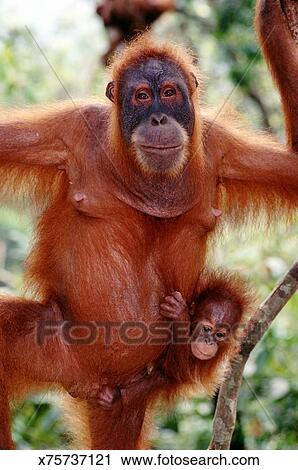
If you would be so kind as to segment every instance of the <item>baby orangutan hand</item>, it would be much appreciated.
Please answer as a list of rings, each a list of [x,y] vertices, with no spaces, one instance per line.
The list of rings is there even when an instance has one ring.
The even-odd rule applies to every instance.
[[[181,293],[177,291],[173,291],[170,295],[166,296],[163,302],[160,306],[160,314],[168,319],[170,319],[174,320],[178,319],[187,308],[187,305]]]

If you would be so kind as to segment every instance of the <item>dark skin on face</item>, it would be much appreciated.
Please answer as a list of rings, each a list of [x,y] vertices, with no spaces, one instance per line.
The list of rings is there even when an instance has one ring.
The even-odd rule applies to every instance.
[[[123,137],[129,146],[133,146],[135,153],[140,164],[148,170],[154,172],[165,172],[174,170],[177,166],[181,167],[186,156],[186,146],[193,132],[194,124],[194,110],[185,78],[178,66],[169,60],[149,59],[137,66],[131,66],[125,72],[119,85],[120,124]],[[106,94],[111,101],[115,101],[115,86],[112,81],[107,88]],[[196,77],[192,78],[197,86]]]

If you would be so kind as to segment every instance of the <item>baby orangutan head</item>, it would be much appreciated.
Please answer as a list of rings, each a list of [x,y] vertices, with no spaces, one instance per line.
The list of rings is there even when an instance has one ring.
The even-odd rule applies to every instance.
[[[208,360],[214,357],[218,353],[220,349],[226,347],[231,340],[231,336],[238,321],[239,317],[239,312],[236,305],[229,300],[216,300],[206,299],[198,304],[194,303],[193,312],[191,344],[191,350],[194,356],[201,360]]]

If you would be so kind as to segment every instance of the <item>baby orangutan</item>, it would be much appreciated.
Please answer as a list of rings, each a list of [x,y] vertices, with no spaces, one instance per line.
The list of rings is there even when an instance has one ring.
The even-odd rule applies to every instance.
[[[236,334],[252,299],[251,295],[242,281],[230,275],[211,276],[207,277],[202,291],[196,294],[191,305],[187,305],[181,293],[176,291],[165,297],[160,306],[160,313],[163,318],[169,321],[168,327],[171,332],[171,340],[159,360],[133,376],[128,382],[116,388],[110,388],[107,384],[97,391],[97,402],[106,409],[113,409],[120,400],[127,402],[138,400],[138,396],[146,390],[149,403],[163,391],[166,399],[170,399],[180,394],[191,386],[195,386],[210,394],[214,393],[222,378],[225,364],[236,352]]]
[[[163,316],[174,321],[178,321],[185,310],[194,318],[190,318],[190,334],[189,341],[191,352],[196,359],[204,360],[208,360],[214,357],[218,353],[219,347],[222,347],[225,341],[230,340],[228,337],[232,332],[232,328],[238,318],[238,312],[235,305],[228,299],[217,300],[206,298],[205,300],[195,301],[190,309],[179,292],[173,292],[171,295],[166,297],[160,307],[160,311]]]

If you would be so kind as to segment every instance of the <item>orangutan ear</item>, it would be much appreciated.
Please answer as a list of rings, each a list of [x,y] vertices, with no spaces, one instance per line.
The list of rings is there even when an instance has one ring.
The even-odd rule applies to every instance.
[[[194,73],[191,73],[196,89],[197,87],[198,89],[199,83],[198,81],[197,78]]]
[[[110,101],[114,103],[115,101],[114,91],[115,89],[115,85],[114,81],[110,81],[112,82],[109,82],[106,88],[106,90],[105,94]]]

